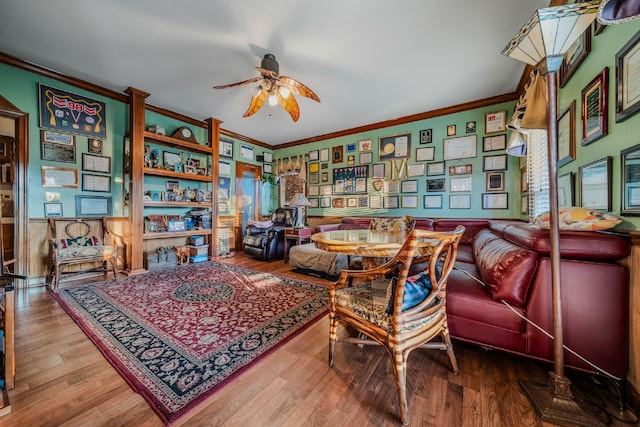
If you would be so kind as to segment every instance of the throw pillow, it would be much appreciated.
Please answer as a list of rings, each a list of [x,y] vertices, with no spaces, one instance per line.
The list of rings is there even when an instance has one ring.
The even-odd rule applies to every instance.
[[[411,230],[412,226],[412,216],[404,216],[401,218],[372,218],[370,224],[370,229],[374,231],[378,231],[383,232],[387,231],[394,232]]]
[[[86,237],[82,237],[59,239],[58,242],[61,249],[66,249],[70,247],[77,247],[96,246],[100,245],[98,238],[94,236],[90,236]]]
[[[614,227],[623,221],[616,217],[597,210],[580,207],[561,207],[559,210],[559,230],[582,231],[591,231],[606,230]],[[532,223],[542,228],[549,229],[550,225],[550,213],[547,211],[537,216]]]
[[[433,287],[427,272],[420,272],[418,274],[408,277],[405,283],[402,305],[402,311],[415,307],[427,298],[431,292]],[[397,278],[394,277],[391,281],[387,290],[385,314],[389,315],[393,314],[395,296],[397,284]],[[441,266],[438,266],[436,273],[436,277],[440,276],[441,272]]]

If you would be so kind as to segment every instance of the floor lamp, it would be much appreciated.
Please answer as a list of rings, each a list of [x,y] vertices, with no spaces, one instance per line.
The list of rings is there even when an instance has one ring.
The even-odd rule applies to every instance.
[[[578,39],[590,25],[597,15],[600,0],[593,0],[584,2],[538,9],[534,15],[513,38],[504,50],[502,54],[536,67],[546,81],[547,97],[546,111],[548,143],[550,215],[550,244],[553,326],[554,344],[554,371],[550,373],[549,384],[539,384],[521,381],[521,386],[541,418],[546,421],[558,423],[585,426],[599,426],[604,425],[600,420],[586,412],[576,403],[570,387],[571,383],[565,375],[564,366],[562,308],[560,264],[558,188],[557,183],[557,75],[566,53],[574,42]]]

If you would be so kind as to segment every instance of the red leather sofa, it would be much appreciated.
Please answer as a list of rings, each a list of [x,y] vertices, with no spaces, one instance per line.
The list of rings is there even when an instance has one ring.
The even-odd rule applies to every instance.
[[[415,227],[445,231],[454,229],[458,224],[466,227],[459,249],[455,269],[449,279],[447,309],[451,335],[455,339],[547,362],[553,362],[553,341],[529,322],[534,323],[549,333],[553,333],[550,245],[548,231],[519,221],[496,221],[480,219],[415,219]],[[583,357],[596,367],[565,351],[565,366],[587,372],[596,372],[601,369],[619,378],[626,378],[628,366],[629,300],[628,294],[629,282],[627,269],[616,262],[630,255],[630,244],[626,239],[609,233],[562,231],[560,236],[562,307],[564,330],[564,344]],[[351,218],[343,218],[341,225],[325,225],[317,227],[319,232],[339,228],[367,228],[370,218]],[[478,278],[484,285],[471,277]]]

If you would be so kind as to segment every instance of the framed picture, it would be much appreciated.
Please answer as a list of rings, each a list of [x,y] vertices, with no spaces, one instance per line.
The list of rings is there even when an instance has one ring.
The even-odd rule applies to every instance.
[[[505,172],[491,172],[486,174],[486,191],[505,191],[505,185],[504,181],[505,177]]]
[[[270,152],[263,152],[263,162],[266,163],[271,163],[273,162],[272,153]]]
[[[506,148],[506,134],[502,134],[498,135],[492,136],[487,136],[483,137],[483,152],[488,152],[492,151],[505,150]]]
[[[163,164],[165,168],[172,169],[174,168],[176,164],[180,164],[182,162],[182,158],[181,155],[176,153],[164,151],[163,154]]]
[[[76,207],[76,216],[110,216],[112,212],[112,196],[97,196],[75,195]]]
[[[320,188],[320,194],[324,196],[329,196],[333,194],[333,186],[330,184],[326,185],[321,185]]]
[[[622,122],[640,110],[640,84],[638,84],[640,77],[640,32],[637,32],[633,38],[623,46],[621,50],[615,55],[616,71],[616,122]]]
[[[445,163],[443,162],[434,162],[432,163],[428,163],[427,166],[427,176],[433,176],[444,175],[445,173]]]
[[[418,181],[416,180],[408,180],[406,181],[402,181],[401,184],[401,192],[404,193],[417,193],[418,191]]]
[[[485,113],[485,134],[489,134],[503,132],[506,130],[506,111],[496,111],[498,112]]]
[[[573,100],[567,109],[562,113],[558,119],[557,126],[558,137],[557,141],[557,166],[560,167],[576,159],[575,121],[575,100]]]
[[[372,151],[372,140],[370,139],[364,139],[366,140],[362,140],[358,141],[358,151],[363,152],[367,152]]]
[[[219,154],[220,156],[228,158],[233,158],[234,153],[233,152],[233,140],[231,140],[222,138],[220,139]]]
[[[346,146],[346,152],[349,153],[355,152],[357,147],[356,143],[348,143]]]
[[[111,158],[109,157],[90,154],[82,153],[82,171],[90,171],[104,173],[111,173]]]
[[[317,196],[320,194],[319,191],[319,186],[315,185],[311,185],[313,186],[308,186],[308,195],[311,196]]]
[[[508,209],[508,193],[482,193],[482,209]]]
[[[434,160],[435,147],[423,147],[421,148],[417,148],[416,151],[416,161],[430,161]]]
[[[463,175],[472,174],[472,165],[470,164],[465,164],[467,165],[463,165],[451,166],[449,168],[449,175]]]
[[[347,158],[347,165],[351,166],[355,165],[355,156],[353,155],[348,155]]]
[[[425,174],[425,166],[424,162],[419,164],[415,164],[407,165],[407,176],[410,177],[424,176]]]
[[[309,208],[319,208],[320,204],[319,203],[319,198],[315,197],[313,198],[309,198],[309,202],[310,202]]]
[[[41,130],[41,159],[44,160],[71,163],[76,163],[76,157],[75,136],[51,131]]]
[[[372,174],[372,178],[376,179],[384,179],[385,177],[385,164],[383,163],[373,164]]]
[[[528,172],[526,168],[520,170],[520,188],[521,192],[525,192],[529,190]]]
[[[406,133],[404,134],[399,134],[381,137],[379,139],[379,160],[388,160],[402,158],[410,158],[410,141],[411,133]]]
[[[166,183],[166,190],[169,191],[175,191],[179,190],[179,181],[168,180]]]
[[[559,70],[559,81],[560,87],[564,87],[581,64],[591,51],[591,31],[589,27],[569,48],[565,55],[565,58]]]
[[[483,171],[487,171],[506,170],[507,168],[507,157],[506,153],[501,155],[484,156],[483,161]]]
[[[384,196],[383,199],[383,208],[386,209],[397,209],[399,206],[399,198],[396,194],[396,196]]]
[[[345,199],[342,197],[335,197],[337,198],[333,198],[332,203],[333,208],[340,208],[340,209],[345,207]]]
[[[621,215],[640,216],[640,144],[638,144],[621,151],[621,162],[622,204]]]
[[[219,160],[219,175],[224,176],[230,176],[231,174],[231,163],[227,161],[225,161]]]
[[[369,207],[372,209],[382,209],[382,196],[378,195],[371,195],[369,199]]]
[[[52,143],[64,145],[75,145],[75,136],[73,135],[51,131],[41,130],[41,141]]]
[[[82,174],[82,191],[103,192],[111,192],[111,177],[104,175]]]
[[[319,163],[315,162],[316,163],[309,163],[309,173],[318,173],[319,171]]]
[[[401,198],[401,208],[417,208],[418,206],[418,196],[416,195],[408,196],[402,195]]]
[[[465,133],[469,134],[470,133],[475,133],[476,131],[476,121],[468,121],[470,122],[466,122],[465,131]]]
[[[84,135],[91,138],[106,139],[107,135],[106,128],[107,119],[105,102],[74,93],[41,84],[38,84],[39,117],[40,127],[70,133]]]
[[[352,207],[357,207],[358,201],[358,199],[354,197],[350,198],[347,198],[347,207],[351,208]]]
[[[440,209],[444,206],[443,205],[442,199],[443,201],[442,195],[425,195],[423,199],[424,207],[426,209]]]
[[[321,197],[320,200],[320,207],[323,208],[330,208],[331,206],[331,197]]]
[[[321,163],[321,169],[328,169],[328,163]]]
[[[42,187],[74,188],[78,188],[78,171],[74,168],[64,168],[49,166],[42,166]]]
[[[373,156],[372,152],[362,152],[364,153],[360,153],[359,159],[359,163],[364,165],[373,163],[372,162]]]
[[[571,172],[558,176],[557,187],[558,185],[558,206],[574,206],[574,186],[575,176],[573,172]]]
[[[363,208],[367,208],[369,205],[369,197],[365,196],[363,197],[358,197],[358,207]]]
[[[611,180],[612,158],[613,157],[609,156],[579,167],[580,196],[581,206],[587,208],[606,211],[611,211],[612,207]]]
[[[449,209],[471,209],[471,197],[468,193],[463,195],[449,195]]]
[[[317,161],[319,160],[319,151],[317,150],[313,150],[308,153],[308,158],[310,162]]]
[[[89,138],[88,141],[88,152],[94,154],[102,154],[103,152],[103,141],[98,139]]]
[[[445,191],[445,178],[442,178],[438,179],[427,179],[427,192],[441,192]]]
[[[63,207],[62,203],[44,203],[44,211],[45,217],[62,217],[63,215]]]
[[[384,190],[382,191],[387,194],[392,194],[399,193],[400,189],[400,185],[399,182],[394,180],[395,181],[384,181],[383,186]]]
[[[262,167],[263,167],[263,173],[267,174],[271,174],[273,172],[272,165],[271,163],[264,163]]]
[[[471,188],[472,180],[470,176],[468,177],[458,177],[450,179],[450,192],[470,192]]]
[[[432,143],[432,129],[425,129],[420,131],[419,136],[420,134],[420,144],[425,144]]]
[[[241,144],[240,149],[240,157],[243,159],[250,160],[254,160],[254,151],[253,147],[246,145]]]
[[[452,125],[448,125],[446,129],[446,132],[447,136],[452,136],[456,135],[456,125],[454,124]]]
[[[328,162],[329,160],[329,148],[325,148],[320,150],[320,161],[323,162]]]
[[[587,145],[607,135],[608,131],[608,110],[607,106],[608,80],[608,67],[605,67],[582,91],[582,146]]]
[[[339,146],[334,146],[332,149],[332,163],[334,164],[343,162],[343,146],[341,145]]]
[[[322,172],[321,175],[321,182],[327,182],[329,181],[329,177],[328,172]]]
[[[444,160],[450,160],[476,157],[476,143],[477,137],[475,135],[446,139],[444,141]]]

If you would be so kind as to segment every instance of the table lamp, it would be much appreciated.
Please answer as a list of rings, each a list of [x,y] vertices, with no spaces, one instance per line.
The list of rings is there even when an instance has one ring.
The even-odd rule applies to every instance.
[[[304,227],[305,222],[304,213],[304,207],[312,205],[303,193],[296,193],[292,198],[288,205],[297,207],[298,211],[296,221],[295,228],[300,228]]]

